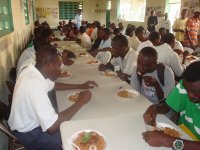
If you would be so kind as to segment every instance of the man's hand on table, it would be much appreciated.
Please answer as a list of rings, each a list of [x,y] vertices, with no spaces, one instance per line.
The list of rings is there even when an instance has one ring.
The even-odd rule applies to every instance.
[[[81,84],[80,90],[81,89],[87,89],[91,88],[98,87],[98,84],[94,81],[86,81],[85,83]]]
[[[85,90],[85,91],[80,92],[77,103],[81,103],[79,104],[83,105],[87,103],[91,100],[92,94],[89,90]]]

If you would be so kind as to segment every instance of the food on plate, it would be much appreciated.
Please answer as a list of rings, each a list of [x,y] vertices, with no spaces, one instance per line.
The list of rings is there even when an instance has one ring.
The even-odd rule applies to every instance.
[[[117,94],[119,97],[126,98],[134,98],[136,95],[133,93],[126,90],[121,90],[117,92]]]
[[[98,62],[99,61],[90,60],[92,61],[88,61],[87,64],[97,64]]]
[[[88,54],[84,52],[83,52],[82,52],[78,55],[80,56],[84,56]]]
[[[81,93],[75,93],[71,95],[68,97],[69,100],[73,102],[77,102],[78,100],[79,94]]]
[[[116,76],[116,73],[114,72],[109,72],[105,71],[104,70],[103,75],[107,77],[111,77]]]
[[[196,57],[192,55],[188,55],[186,58],[189,60],[193,60],[197,58]]]
[[[170,136],[180,138],[181,134],[179,133],[180,132],[172,128],[167,127],[166,126],[163,130],[165,134],[169,135]]]
[[[102,136],[98,133],[94,131],[89,131],[91,132],[82,131],[84,132],[80,132],[76,137],[76,138],[73,139],[73,143],[78,147],[79,147],[80,150],[89,150],[93,148],[91,147],[96,148],[96,150],[105,150],[106,146],[106,143],[103,136]],[[75,150],[79,150],[75,147],[74,148]]]
[[[71,76],[71,74],[65,71],[66,72],[61,72],[60,76],[58,77],[67,77]]]

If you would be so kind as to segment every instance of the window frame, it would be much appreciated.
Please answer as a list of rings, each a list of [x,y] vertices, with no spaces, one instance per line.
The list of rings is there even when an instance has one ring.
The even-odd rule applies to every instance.
[[[1,11],[0,16],[0,22],[2,22],[3,26],[2,24],[3,29],[1,30],[0,31],[0,37],[1,37],[10,33],[14,31],[13,22],[12,12],[11,5],[11,0],[0,0],[1,5],[0,6],[0,10],[1,8],[0,13]],[[3,7],[5,3],[7,5],[5,6],[7,9],[7,13],[6,15],[3,11]],[[8,24],[9,22],[9,27],[6,29],[5,25],[7,20]],[[1,19],[2,17],[2,21]]]
[[[28,5],[28,0],[23,0],[23,7],[24,11],[25,23],[26,25],[30,24],[29,12],[28,8],[29,10]]]
[[[59,20],[73,20],[75,17],[77,13],[78,8],[79,9],[83,10],[83,2],[66,1],[60,1],[58,2],[59,10]],[[82,16],[81,17],[82,19]]]

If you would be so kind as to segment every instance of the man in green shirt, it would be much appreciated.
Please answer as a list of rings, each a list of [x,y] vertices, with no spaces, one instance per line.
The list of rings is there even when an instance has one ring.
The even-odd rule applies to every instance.
[[[177,84],[176,88],[174,88],[167,98],[165,103],[150,106],[144,114],[144,120],[146,124],[155,125],[156,125],[155,121],[157,113],[158,114],[163,114],[167,112],[171,108],[178,113],[180,113],[178,124],[184,124],[200,141],[200,61],[196,61],[188,66],[183,74],[183,79],[181,82]],[[148,131],[143,133],[143,136],[144,140],[152,146],[156,147],[160,147],[162,146],[167,147],[171,147],[176,150],[199,150],[200,148],[200,142],[198,141],[191,141],[183,139],[172,137],[163,133],[164,132],[158,131]]]

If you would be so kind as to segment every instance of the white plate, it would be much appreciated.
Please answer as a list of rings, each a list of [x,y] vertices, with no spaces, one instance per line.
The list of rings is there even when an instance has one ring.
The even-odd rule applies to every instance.
[[[116,92],[116,94],[117,98],[121,100],[122,101],[127,102],[125,101],[135,100],[133,99],[139,95],[139,93],[138,92],[132,89],[127,89],[121,88],[123,89],[118,89]],[[119,92],[123,92],[121,91],[127,91],[129,96],[130,93],[130,97],[124,98],[126,97],[122,97],[118,95]]]
[[[60,76],[57,78],[69,78],[73,75],[70,73],[68,71],[66,76]],[[62,73],[61,72],[61,74],[62,74]]]
[[[169,128],[173,129],[179,132],[180,136],[182,136],[180,133],[179,129],[171,125],[164,123],[160,122],[156,122],[156,127],[150,126],[151,125],[146,125],[146,130],[149,131],[160,130],[164,130],[166,127]]]
[[[78,131],[72,135],[70,141],[69,140],[70,147],[72,150],[76,150],[75,149],[73,145],[74,144],[73,141],[77,138],[80,133],[85,132],[92,132],[92,131],[97,133],[98,135],[102,136],[105,142],[105,149],[103,150],[108,150],[108,142],[104,135],[100,132],[96,130],[89,129],[85,129],[85,130]],[[90,150],[89,148],[88,150]]]
[[[67,98],[69,101],[74,103],[74,101],[70,100],[70,96],[72,96],[78,93],[81,93],[79,92],[73,92],[75,93],[71,93],[67,95]]]
[[[100,72],[102,76],[107,77],[116,77],[117,75],[117,73],[112,71],[102,71]]]
[[[100,63],[98,61],[92,60],[90,60],[86,62],[88,65],[99,65]]]

